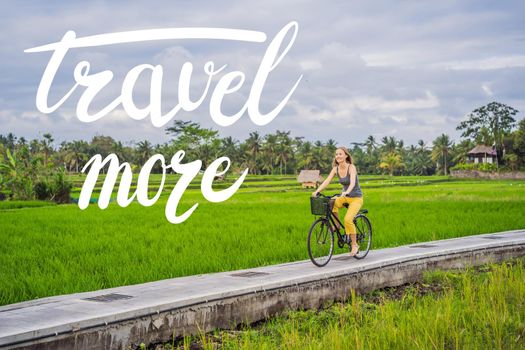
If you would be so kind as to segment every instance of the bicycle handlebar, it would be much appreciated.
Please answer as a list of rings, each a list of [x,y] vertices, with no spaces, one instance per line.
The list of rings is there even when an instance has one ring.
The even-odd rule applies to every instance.
[[[318,194],[317,192],[317,197],[329,198],[331,199],[337,197],[338,197],[342,194],[335,194],[331,196],[327,196],[319,192]]]

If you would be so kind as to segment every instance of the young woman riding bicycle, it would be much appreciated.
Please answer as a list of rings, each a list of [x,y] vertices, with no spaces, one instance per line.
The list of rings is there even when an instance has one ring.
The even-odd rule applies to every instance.
[[[348,209],[344,219],[344,224],[347,240],[351,241],[351,250],[350,255],[354,256],[358,253],[359,249],[356,239],[356,228],[353,222],[354,218],[363,204],[363,197],[358,178],[357,171],[352,158],[347,148],[340,147],[336,149],[332,170],[326,179],[312,195],[315,196],[329,185],[336,174],[339,179],[339,183],[344,187],[340,197],[336,198],[332,211],[337,215],[340,208],[346,203],[348,204]]]

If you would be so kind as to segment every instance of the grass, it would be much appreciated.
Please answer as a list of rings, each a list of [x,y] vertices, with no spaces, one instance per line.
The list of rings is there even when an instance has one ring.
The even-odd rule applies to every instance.
[[[469,269],[465,272],[445,272],[439,271],[427,273],[423,282],[401,288],[379,291],[363,296],[353,295],[347,303],[338,303],[324,310],[293,311],[252,328],[246,327],[240,331],[222,331],[183,340],[184,349],[199,345],[205,349],[216,349],[219,344],[221,349],[487,349],[525,349],[525,257],[512,262],[496,265],[488,265],[481,269]],[[173,343],[165,345],[164,349],[170,348]]]
[[[309,211],[309,190],[302,190],[296,183],[288,184],[289,179],[282,177],[256,177],[245,184],[232,198],[222,203],[208,203],[197,190],[189,189],[184,195],[179,206],[179,215],[198,201],[199,207],[184,224],[172,225],[164,217],[165,205],[173,184],[173,179],[157,203],[149,208],[134,203],[125,209],[112,202],[106,210],[101,210],[94,204],[83,212],[75,205],[66,205],[11,209],[0,207],[0,280],[7,281],[0,285],[0,305],[54,295],[93,290],[188,275],[246,268],[298,260],[307,259],[306,242],[307,231],[314,218]],[[374,249],[424,241],[515,229],[525,228],[525,182],[509,181],[454,181],[441,177],[423,178],[419,177],[401,178],[362,177],[361,181],[365,195],[365,204],[374,228]],[[278,182],[277,178],[287,182],[278,187],[260,187],[264,183]],[[339,186],[335,183],[328,192],[338,192]]]
[[[43,201],[33,200],[35,201],[0,201],[0,211],[14,209],[28,208],[43,207],[49,206],[53,206],[57,205],[53,202]]]

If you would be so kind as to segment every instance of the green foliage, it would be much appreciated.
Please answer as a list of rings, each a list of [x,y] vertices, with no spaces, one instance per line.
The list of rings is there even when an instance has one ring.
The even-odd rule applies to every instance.
[[[451,168],[451,170],[474,170],[486,172],[493,172],[498,170],[496,164],[484,163],[460,163]]]
[[[462,137],[467,137],[476,139],[478,143],[482,142],[486,144],[492,144],[488,142],[494,142],[499,160],[501,160],[503,155],[503,140],[504,136],[510,133],[516,121],[514,117],[519,111],[504,104],[496,102],[491,102],[485,106],[479,107],[469,114],[468,120],[462,122],[458,125],[457,130],[463,130]]]
[[[52,193],[51,189],[46,181],[37,181],[39,182],[35,183],[34,188],[35,198],[39,200],[47,200],[51,197]]]
[[[71,198],[70,195],[72,187],[72,184],[66,180],[65,175],[63,171],[57,171],[54,175],[50,186],[51,192],[51,199],[57,203],[62,204],[71,202]]]
[[[404,167],[404,165],[401,160],[401,156],[393,151],[389,153],[384,155],[381,159],[380,168],[383,169],[387,170],[390,176],[393,176],[395,170],[400,169]]]
[[[187,158],[189,160],[201,159],[205,168],[213,159],[215,159],[220,148],[220,141],[218,137],[218,131],[201,127],[199,123],[191,122],[187,122],[179,120],[175,120],[172,127],[166,128],[166,133],[176,137],[172,140],[171,147],[174,150],[186,150]]]
[[[438,168],[443,175],[448,175],[448,167],[450,160],[449,152],[451,151],[452,143],[448,135],[442,134],[433,141],[433,145],[432,152],[431,156],[432,160],[438,164]]]
[[[517,164],[512,164],[511,166],[521,167],[525,167],[525,118],[518,123],[518,127],[516,131],[510,136],[511,144],[505,146],[507,150],[508,150],[517,156]]]
[[[14,150],[13,152],[8,148],[2,148],[5,153],[0,155],[0,192],[7,192],[12,200],[30,200],[34,199],[45,200],[54,200],[60,203],[66,203],[70,200],[69,196],[72,185],[67,182],[62,167],[55,166],[50,162],[46,164],[50,159],[52,138],[50,134],[44,134],[45,139],[42,143],[44,148],[48,153],[43,155],[39,153],[32,153],[29,146],[24,144],[13,146]]]
[[[0,173],[2,177],[2,183],[0,183],[2,190],[7,190],[13,200],[26,200],[34,198],[33,186],[36,176],[38,165],[38,159],[30,159],[26,148],[23,148],[18,152],[11,153],[11,151],[8,147],[5,151],[5,157],[0,157]]]
[[[379,142],[372,134],[362,142],[348,139],[348,144],[338,144],[332,139],[325,141],[309,141],[300,136],[292,136],[290,131],[278,130],[274,133],[262,135],[257,132],[250,133],[248,138],[241,142],[230,137],[220,138],[216,130],[201,127],[198,123],[178,120],[170,127],[166,129],[167,133],[173,136],[172,140],[163,144],[153,144],[147,140],[124,144],[109,136],[97,135],[89,142],[78,140],[61,143],[58,149],[53,149],[53,137],[49,134],[45,134],[42,140],[31,140],[28,144],[23,138],[19,140],[11,133],[6,136],[0,135],[0,154],[4,155],[0,162],[7,163],[6,150],[10,150],[11,154],[17,153],[17,159],[25,152],[33,162],[40,163],[38,171],[49,173],[61,166],[68,172],[79,172],[90,158],[97,153],[104,157],[112,153],[116,154],[122,162],[129,162],[133,168],[140,168],[153,154],[161,153],[168,161],[177,150],[185,150],[186,154],[185,161],[202,160],[204,168],[213,160],[220,156],[228,156],[232,163],[232,171],[239,172],[249,167],[251,174],[292,174],[296,175],[303,169],[319,169],[323,175],[331,170],[336,146],[345,146],[350,150],[360,175],[365,174],[422,175],[447,174],[449,168],[455,164],[466,162],[467,154],[476,144],[491,144],[496,140],[500,140],[507,155],[517,155],[502,158],[502,154],[498,154],[499,160],[504,159],[510,169],[518,169],[525,166],[525,120],[521,121],[517,130],[509,134],[509,127],[496,123],[502,137],[494,136],[494,130],[485,125],[477,127],[474,123],[489,120],[499,120],[510,125],[514,125],[511,121],[514,111],[510,109],[506,112],[503,107],[492,104],[488,107],[474,111],[485,115],[461,123],[460,127],[471,128],[463,133],[469,137],[455,144],[446,133],[438,136],[429,148],[423,140],[419,140],[416,145],[405,146],[403,141],[391,136],[384,136]],[[9,192],[6,173],[0,172],[0,191]],[[163,170],[158,162],[153,169],[153,173],[159,173]]]
[[[509,167],[510,169],[514,171],[518,169],[519,161],[518,155],[511,153],[507,153],[503,158],[505,162]]]

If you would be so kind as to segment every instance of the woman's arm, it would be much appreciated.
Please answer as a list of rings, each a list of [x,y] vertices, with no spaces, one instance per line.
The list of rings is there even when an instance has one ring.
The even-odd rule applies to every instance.
[[[350,183],[347,190],[342,192],[341,196],[345,196],[347,195],[351,192],[354,187],[356,182],[356,178],[357,172],[356,167],[352,164],[351,163],[349,167],[350,177]]]
[[[324,181],[319,187],[317,190],[312,193],[312,196],[317,196],[317,194],[327,187],[330,183],[335,175],[336,170],[335,166],[331,171],[327,178]]]

